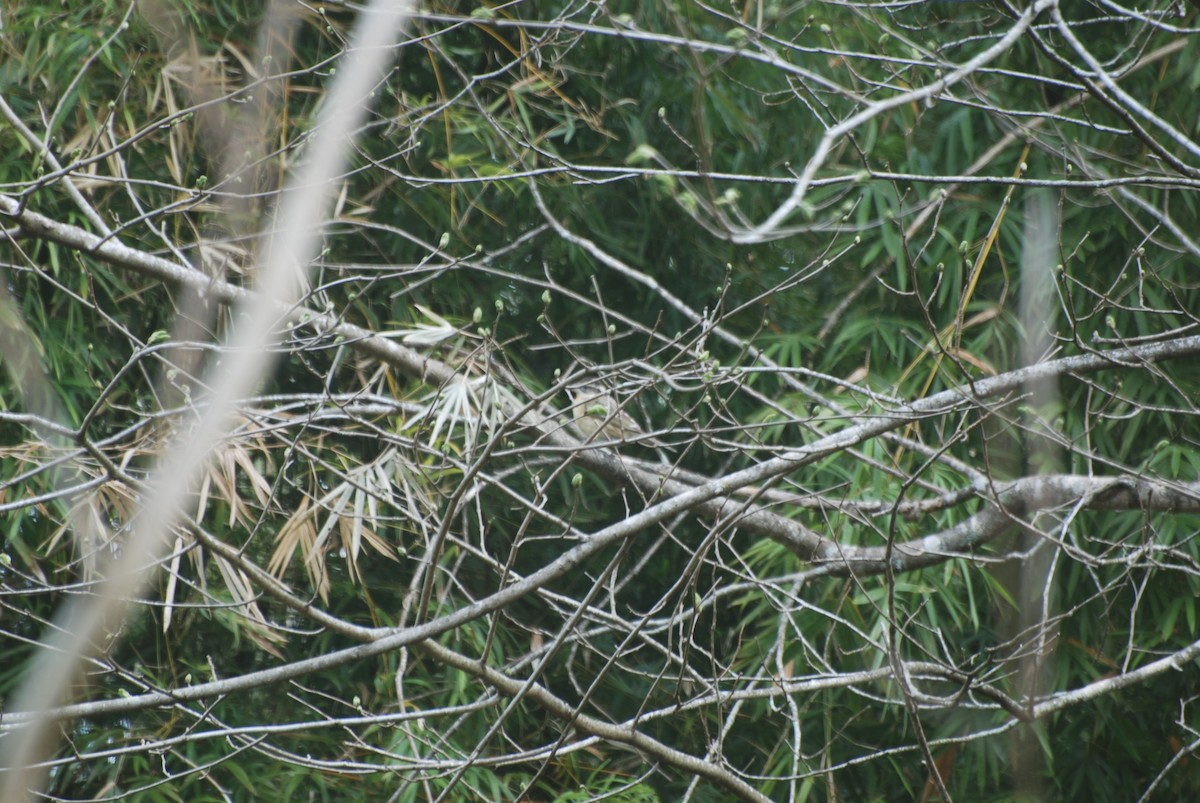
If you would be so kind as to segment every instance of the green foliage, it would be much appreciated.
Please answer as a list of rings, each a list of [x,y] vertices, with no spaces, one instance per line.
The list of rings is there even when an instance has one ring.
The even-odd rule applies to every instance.
[[[414,348],[470,381],[437,386],[357,353],[340,335],[297,327],[283,344],[286,357],[218,452],[169,567],[147,607],[106,650],[91,694],[113,698],[232,677],[356,648],[362,632],[315,624],[198,538],[201,530],[347,626],[390,629],[438,619],[506,589],[661,498],[584,466],[522,426],[481,422],[479,413],[550,390],[578,362],[637,389],[629,412],[676,437],[673,458],[697,476],[717,479],[865,423],[906,415],[909,404],[1022,366],[1024,344],[1048,321],[1055,355],[1087,354],[1190,332],[1199,302],[1188,245],[1137,204],[1193,221],[1199,202],[1168,162],[1193,156],[1170,137],[1137,134],[1132,117],[1097,99],[1031,35],[954,87],[872,117],[833,147],[783,238],[742,244],[735,235],[783,204],[824,132],[875,102],[943,77],[1013,24],[999,6],[950,2],[900,8],[748,3],[722,8],[679,3],[427,4],[360,132],[304,303]],[[839,576],[743,523],[740,510],[659,522],[527,596],[435,634],[433,640],[605,722],[629,727],[743,776],[771,799],[932,800],[917,724],[956,800],[1015,799],[1021,792],[1016,743],[1036,746],[1036,784],[1049,799],[1127,800],[1142,794],[1195,733],[1194,665],[1022,725],[977,683],[1021,701],[1027,603],[1013,574],[1037,551],[1054,549],[1052,651],[1043,698],[1144,666],[1196,640],[1200,520],[1192,515],[1055,506],[1036,514],[1006,497],[1006,481],[1050,472],[1200,482],[1195,406],[1200,382],[1184,359],[1061,376],[1053,401],[1029,400],[1027,390],[910,418],[902,428],[755,480],[746,498],[848,551],[918,543],[1011,503],[1012,532],[897,572]],[[48,143],[119,242],[253,288],[258,231],[271,228],[273,203],[307,148],[355,16],[347,4],[305,7],[291,33],[259,31],[267,3],[172,4],[169,26],[110,3],[33,2],[5,10],[0,85],[13,113]],[[370,799],[723,800],[724,791],[613,739],[586,740],[571,722],[406,646],[230,696],[72,722],[49,791],[62,797],[143,800]],[[15,231],[5,247],[0,339],[27,345],[0,385],[0,413],[56,408],[77,437],[49,447],[45,425],[8,414],[1,420],[4,587],[20,598],[19,614],[4,625],[0,694],[12,695],[35,640],[63,600],[86,592],[96,550],[116,550],[142,499],[110,467],[140,481],[206,390],[200,377],[224,355],[197,342],[226,335],[234,316],[197,310],[194,297],[77,249]],[[94,230],[48,158],[12,125],[0,127],[0,189],[50,219]],[[1121,88],[1163,119],[1194,136],[1197,41],[1121,73]],[[1022,322],[1031,187],[1010,177],[1057,183],[1053,295],[1044,321]],[[1173,46],[1174,32],[1064,4],[1098,59],[1126,63],[1132,26],[1139,53]],[[914,721],[892,659],[943,665],[909,682],[928,698]],[[77,517],[92,516],[107,539],[90,553],[65,534]],[[1194,797],[1197,781],[1176,767],[1158,787],[1164,800]],[[201,104],[182,76],[200,63],[220,100]],[[221,132],[262,130],[263,140],[221,153]],[[1064,182],[1133,175],[1156,180],[1101,188]],[[277,36],[280,78],[252,54]],[[60,471],[47,454],[89,443]],[[138,750],[142,741],[178,738],[158,756]],[[204,322],[184,338],[174,326],[180,315]],[[254,94],[275,94],[261,117]],[[775,693],[801,677],[814,687]]]

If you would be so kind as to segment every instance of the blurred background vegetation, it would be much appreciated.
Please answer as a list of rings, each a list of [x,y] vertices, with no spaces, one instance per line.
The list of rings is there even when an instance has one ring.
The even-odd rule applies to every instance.
[[[883,411],[880,398],[912,401],[1022,366],[1019,299],[1026,214],[1038,192],[1057,211],[1048,321],[1056,357],[1189,333],[1195,325],[1199,42],[1194,8],[1160,1],[1137,14],[1110,4],[1062,3],[1063,11],[1127,95],[1182,133],[1183,143],[1090,91],[1050,21],[945,93],[879,113],[834,145],[785,237],[744,244],[736,236],[784,201],[826,127],[894,94],[932,82],[1002,37],[1022,9],[999,3],[566,2],[426,3],[416,16],[355,147],[304,303],[378,333],[455,327],[427,347],[446,363],[536,395],[580,361],[642,389],[630,410],[655,429],[707,435],[677,439],[682,467],[715,478]],[[1162,772],[1155,800],[1196,796],[1196,664],[1023,725],[996,704],[928,705],[917,721],[887,679],[790,695],[752,694],[781,679],[884,669],[898,621],[907,659],[945,662],[1020,699],[1020,566],[1037,544],[1014,532],[980,549],[887,579],[820,576],[784,545],[688,516],[555,581],[546,592],[442,634],[439,642],[524,679],[538,665],[538,681],[613,723],[636,719],[647,733],[692,756],[717,756],[771,800],[937,800],[917,743],[927,738],[949,794],[960,800],[1137,799]],[[296,331],[237,435],[222,446],[192,511],[199,526],[340,618],[368,628],[405,624],[419,553],[440,526],[450,531],[427,618],[464,606],[535,570],[576,540],[640,510],[644,500],[600,474],[567,467],[517,427],[502,431],[483,460],[484,436],[440,417],[430,385],[371,361],[328,333]],[[44,140],[121,242],[252,288],[255,246],[291,169],[313,144],[313,122],[356,15],[347,3],[296,4],[293,28],[264,28],[268,3],[188,2],[153,5],[4,2],[0,90],[14,117]],[[604,740],[586,741],[532,704],[513,707],[463,670],[399,651],[208,702],[69,722],[49,792],[61,799],[273,800],[725,800],[730,793]],[[104,464],[16,415],[46,402],[133,478],[142,478],[203,389],[202,372],[220,351],[168,340],[181,311],[219,341],[232,323],[228,310],[198,315],[192,293],[9,228],[0,313],[8,372],[0,386],[0,501],[4,506],[1,695],[8,696],[62,599],[88,593],[87,554],[65,532],[72,515],[97,515],[114,551],[138,504],[138,490],[107,475]],[[906,541],[950,527],[986,506],[974,496],[915,515],[889,515],[892,506],[1040,473],[1124,475],[1197,482],[1195,359],[1063,378],[1053,409],[1021,409],[1018,400],[914,420],[902,434],[927,450],[875,438],[786,477],[793,503],[771,501],[776,511],[848,547]],[[1197,516],[1081,509],[1047,511],[1038,526],[1062,539],[1054,572],[1055,647],[1043,696],[1128,671],[1196,641]],[[81,700],[176,688],[347,648],[356,642],[265,599],[244,571],[192,544],[99,658]],[[45,156],[9,118],[0,128],[0,190],[51,219],[96,231]],[[557,642],[578,601],[634,564],[608,611],[573,625],[589,635]],[[748,693],[735,703],[665,711],[720,688]],[[31,399],[21,359],[44,371],[52,399]],[[514,495],[535,500],[565,526],[534,525]],[[227,132],[254,132],[244,150],[220,148]],[[699,342],[704,319],[731,333]],[[152,752],[138,744],[179,738]]]

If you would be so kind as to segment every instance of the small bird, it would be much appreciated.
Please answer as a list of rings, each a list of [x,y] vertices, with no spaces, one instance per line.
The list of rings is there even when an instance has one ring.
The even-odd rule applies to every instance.
[[[611,394],[592,386],[567,389],[572,399],[572,414],[576,428],[586,438],[596,437],[599,441],[634,441],[658,448],[666,445],[645,435],[643,428],[617,404]]]

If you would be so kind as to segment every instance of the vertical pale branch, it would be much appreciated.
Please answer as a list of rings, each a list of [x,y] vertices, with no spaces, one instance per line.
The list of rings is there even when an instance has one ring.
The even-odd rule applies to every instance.
[[[144,496],[148,502],[134,522],[133,531],[118,560],[108,567],[96,597],[78,597],[61,611],[39,654],[30,662],[27,675],[9,710],[44,712],[68,696],[83,658],[106,631],[111,632],[123,617],[128,600],[135,597],[152,576],[151,568],[168,544],[166,536],[204,466],[212,445],[226,432],[235,401],[252,391],[271,367],[273,347],[280,337],[279,316],[266,307],[241,309],[235,318],[238,323],[223,363],[213,371],[208,384],[214,389],[200,423],[190,432],[182,434],[158,464]],[[259,289],[264,303],[297,300],[305,267],[317,250],[320,228],[330,201],[329,184],[343,169],[348,144],[364,118],[368,96],[383,74],[411,4],[377,0],[360,14],[344,68],[339,71],[322,114],[311,154],[280,202],[277,227],[260,258]],[[0,801],[33,800],[46,781],[43,763],[55,747],[53,727],[43,716],[5,737],[0,765],[5,770],[0,787]]]
[[[1023,336],[1021,362],[1025,367],[1043,361],[1052,347],[1057,300],[1054,280],[1059,219],[1059,210],[1049,192],[1034,190],[1026,202],[1019,307]],[[1018,574],[1018,634],[1034,643],[1023,650],[1019,667],[1019,684],[1023,698],[1031,702],[1042,698],[1052,674],[1055,643],[1053,579],[1059,552],[1052,541],[1027,543],[1022,546],[1029,556],[1021,562]],[[1025,475],[1056,475],[1063,462],[1062,452],[1050,430],[1059,414],[1060,394],[1057,378],[1042,377],[1026,382]],[[1031,799],[1043,799],[1045,767],[1039,743],[1030,729],[1017,730],[1013,770],[1018,790]],[[1036,521],[1029,538],[1038,539]]]

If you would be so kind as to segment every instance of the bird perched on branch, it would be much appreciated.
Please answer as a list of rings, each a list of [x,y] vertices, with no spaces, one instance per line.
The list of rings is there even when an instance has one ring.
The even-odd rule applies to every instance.
[[[656,439],[646,436],[645,431],[632,417],[628,415],[612,395],[603,389],[593,386],[568,388],[572,403],[572,415],[576,427],[585,438],[595,437],[598,441],[635,442],[657,448],[668,446]]]

